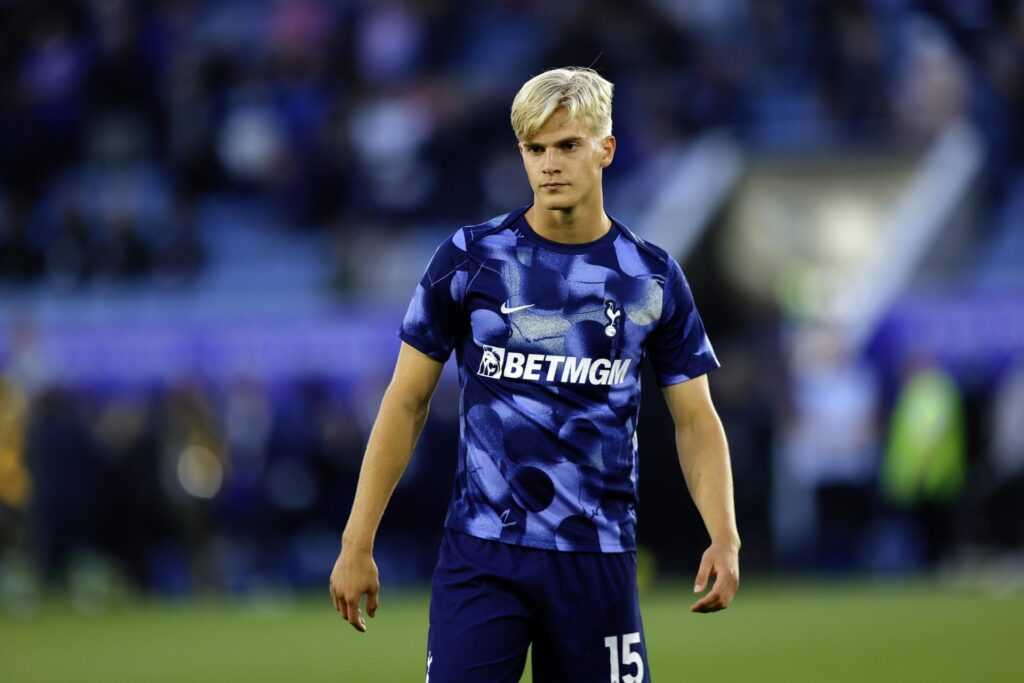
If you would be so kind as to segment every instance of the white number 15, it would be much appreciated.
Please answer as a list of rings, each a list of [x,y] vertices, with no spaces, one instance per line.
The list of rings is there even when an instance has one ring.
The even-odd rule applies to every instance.
[[[605,646],[609,649],[610,667],[610,683],[642,683],[644,676],[644,666],[640,652],[632,650],[632,646],[639,644],[641,640],[639,631],[622,635],[622,657],[621,662],[623,666],[636,665],[636,674],[626,674],[622,676],[620,682],[620,670],[618,636],[609,636],[604,639]]]

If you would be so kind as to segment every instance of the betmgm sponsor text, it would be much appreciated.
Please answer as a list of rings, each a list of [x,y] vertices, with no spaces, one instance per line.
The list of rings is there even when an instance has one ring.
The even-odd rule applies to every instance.
[[[542,378],[548,382],[600,385],[615,385],[624,382],[632,359],[628,358],[612,360],[603,358],[596,359],[581,357],[530,353],[526,354],[488,345],[482,345],[483,353],[477,375],[489,378],[521,379],[531,381],[541,381]]]

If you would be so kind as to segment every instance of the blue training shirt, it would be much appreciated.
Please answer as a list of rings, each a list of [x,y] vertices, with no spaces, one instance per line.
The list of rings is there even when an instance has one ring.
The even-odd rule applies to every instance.
[[[609,233],[586,244],[561,244],[536,235],[523,216],[527,206],[479,225],[460,229],[438,247],[414,295],[398,335],[404,342],[443,363],[455,349],[461,390],[459,460],[446,527],[478,537],[526,546],[559,550],[617,552],[634,550],[638,485],[637,438],[641,359],[648,357],[661,386],[687,381],[719,366],[679,264],[663,250],[637,237],[614,219]]]

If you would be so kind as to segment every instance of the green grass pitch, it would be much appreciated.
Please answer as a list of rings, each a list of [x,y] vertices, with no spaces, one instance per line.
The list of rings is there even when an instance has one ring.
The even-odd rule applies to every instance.
[[[731,609],[714,615],[697,615],[687,612],[693,597],[681,587],[663,586],[641,594],[652,679],[666,683],[693,681],[1024,681],[1024,593],[999,596],[982,590],[925,582],[893,584],[766,583],[747,578]],[[325,589],[323,596],[307,596],[295,601],[255,602],[196,600],[175,604],[151,602],[120,603],[98,618],[77,615],[60,599],[51,600],[32,618],[14,618],[0,613],[0,682],[13,683],[36,681],[356,681],[377,683],[423,681],[427,601],[425,593],[383,593],[380,612],[364,636],[355,632],[334,613]]]

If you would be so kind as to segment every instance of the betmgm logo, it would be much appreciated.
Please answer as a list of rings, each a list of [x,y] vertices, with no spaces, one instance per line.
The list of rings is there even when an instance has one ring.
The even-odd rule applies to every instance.
[[[565,383],[588,384],[600,386],[615,385],[624,382],[632,359],[628,358],[614,360],[544,354],[527,354],[511,351],[498,347],[483,345],[481,361],[478,370],[478,375],[487,378],[497,379],[502,378]]]

